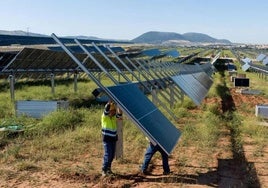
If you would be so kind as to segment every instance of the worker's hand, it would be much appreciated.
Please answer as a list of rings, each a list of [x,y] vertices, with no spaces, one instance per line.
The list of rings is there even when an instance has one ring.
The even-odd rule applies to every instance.
[[[117,110],[118,115],[119,114],[123,114],[122,110],[118,107]]]
[[[108,104],[113,105],[111,104],[115,104],[114,101],[110,100],[109,99]]]

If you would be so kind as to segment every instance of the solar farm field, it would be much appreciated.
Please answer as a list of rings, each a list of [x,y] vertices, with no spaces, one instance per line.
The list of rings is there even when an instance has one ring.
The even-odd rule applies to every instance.
[[[15,116],[14,101],[10,100],[9,84],[2,84],[0,92],[0,121],[1,125],[0,140],[0,187],[165,187],[268,187],[268,124],[267,119],[255,116],[255,106],[259,104],[268,104],[268,95],[267,80],[260,77],[254,72],[247,72],[247,78],[250,78],[250,89],[262,91],[259,95],[241,94],[241,88],[235,88],[227,70],[220,70],[212,75],[213,81],[208,93],[200,105],[196,105],[191,98],[185,95],[183,101],[177,101],[174,106],[169,108],[176,116],[176,120],[171,118],[169,113],[160,105],[156,104],[159,109],[181,133],[179,140],[173,149],[169,158],[170,166],[172,173],[168,175],[163,175],[161,156],[158,152],[152,159],[148,175],[139,174],[139,167],[143,160],[143,155],[148,143],[143,133],[125,113],[123,123],[123,157],[117,159],[113,162],[112,169],[115,174],[107,177],[101,177],[101,169],[103,152],[100,119],[105,104],[96,102],[91,92],[98,86],[90,79],[81,79],[78,83],[77,93],[73,91],[73,82],[69,80],[56,80],[55,92],[51,94],[50,81],[30,82],[26,80],[15,84],[15,100],[64,100],[69,102],[69,109],[54,111],[39,119],[23,116]],[[117,94],[118,90],[114,88],[113,93],[121,97],[119,101],[128,100],[124,95]],[[240,74],[240,63],[234,61]],[[164,101],[161,95],[159,100]],[[134,103],[140,102],[133,99]],[[229,51],[224,53],[229,55]],[[133,98],[139,94],[133,96],[129,94]],[[147,96],[151,100],[152,96]]]

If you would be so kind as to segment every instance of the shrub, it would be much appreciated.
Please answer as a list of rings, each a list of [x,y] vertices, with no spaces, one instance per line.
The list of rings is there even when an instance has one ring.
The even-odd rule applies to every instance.
[[[54,133],[58,133],[62,132],[67,129],[73,129],[77,126],[83,121],[83,116],[81,115],[83,114],[78,111],[70,109],[71,110],[61,110],[53,112],[44,117],[44,119],[31,129],[30,128],[27,132],[28,135],[49,135]]]

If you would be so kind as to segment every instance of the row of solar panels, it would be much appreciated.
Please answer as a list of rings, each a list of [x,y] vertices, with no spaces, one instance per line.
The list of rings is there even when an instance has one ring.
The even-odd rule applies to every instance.
[[[90,78],[95,81],[98,86],[114,101],[119,105],[126,114],[149,139],[154,144],[158,144],[168,155],[172,151],[178,140],[181,134],[180,132],[143,93],[136,84],[131,82],[130,80],[125,84],[121,84],[112,77],[102,65],[102,62],[94,62],[98,66],[113,80],[115,85],[107,87],[90,72],[83,62],[79,61],[71,51],[52,33],[53,37],[62,48]],[[165,76],[160,79],[166,79],[168,77],[172,79],[174,84],[182,89],[189,96],[196,99],[196,103],[200,102],[206,94],[213,82],[209,75],[209,71],[205,72],[206,68],[211,69],[211,64],[205,68],[198,65],[192,65],[199,68],[200,72],[195,72],[191,70],[186,74],[181,74],[180,71],[182,68],[173,63],[168,62],[164,62],[156,64],[152,61],[148,62],[143,61],[136,60],[139,65],[139,68],[135,66],[137,72],[141,73],[148,83],[153,84],[150,86],[154,86],[154,84],[148,80],[145,74],[153,78],[158,73]],[[90,53],[81,45],[80,47],[85,51],[87,55],[91,58]],[[124,60],[116,57],[118,61],[128,67],[128,65],[124,64]],[[109,60],[111,59],[105,59],[111,64],[115,64],[116,63]],[[128,69],[129,73],[132,73],[133,76],[138,76],[133,73],[131,69]],[[124,76],[124,73],[119,69],[115,69]],[[128,59],[129,62],[136,61],[131,59]],[[149,71],[153,68],[152,72]]]
[[[236,51],[232,50],[232,52],[236,57],[239,61],[241,65],[242,70],[244,71],[253,70],[266,75],[268,74],[268,67],[264,65],[258,63],[262,60],[266,59],[266,56],[264,54],[260,54],[256,57],[256,61],[258,62],[254,62],[251,58],[248,57],[241,59],[239,55],[238,51]]]
[[[264,54],[259,54],[256,59],[257,61],[262,62],[263,65],[268,65],[268,56]]]
[[[10,74],[23,73],[52,73],[50,72],[56,73],[75,72],[82,72],[78,65],[74,63],[72,59],[64,52],[45,50],[26,48],[24,48],[21,52],[14,57],[12,61],[7,64],[1,72]],[[210,64],[192,66],[192,65],[170,63],[163,67],[164,63],[155,65],[157,69],[160,66],[161,71],[167,69],[179,70],[180,75],[192,74],[202,72],[207,72],[210,76],[214,70],[210,68]],[[89,58],[86,59],[86,54],[74,54],[79,61],[83,61],[83,65],[92,72],[102,72],[104,71]],[[114,67],[104,58],[99,54],[94,54],[94,56],[99,63],[108,71],[115,71]],[[109,57],[118,69],[122,71],[126,71],[125,66],[114,57]],[[142,66],[133,60],[133,65],[128,63],[128,67],[133,71],[137,70],[137,66],[138,67]],[[144,64],[145,69],[153,68],[148,64]],[[189,92],[185,91],[189,96],[193,96]],[[201,100],[195,103],[200,105]],[[165,77],[161,79],[171,79],[166,77]],[[197,101],[194,97],[193,101]],[[15,56],[13,53],[11,57]],[[149,81],[149,79],[146,80]],[[155,82],[155,80],[152,81]]]
[[[150,140],[154,144],[158,144],[168,155],[173,149],[181,134],[180,132],[144,94],[136,83],[132,82],[126,74],[130,74],[134,77],[142,84],[144,79],[149,86],[143,84],[145,88],[151,87],[155,87],[155,83],[165,86],[161,88],[167,93],[159,92],[164,99],[169,100],[166,95],[171,94],[171,89],[167,85],[172,84],[173,89],[179,88],[187,95],[198,105],[202,102],[213,82],[211,76],[212,72],[214,71],[213,66],[209,63],[201,65],[197,64],[193,65],[187,65],[170,62],[156,62],[151,58],[148,62],[141,59],[129,59],[126,55],[119,57],[111,48],[107,47],[111,54],[105,54],[103,49],[98,48],[95,44],[92,44],[99,53],[91,53],[89,49],[76,40],[75,41],[84,53],[75,53],[64,44],[65,40],[57,38],[53,33],[52,38],[60,45],[64,52],[56,51],[25,48],[14,57],[2,70],[4,73],[45,71],[49,72],[74,70],[83,72],[89,76],[106,94],[120,106],[125,113]],[[179,54],[174,52],[160,52],[156,50],[143,51],[143,53],[153,57],[173,56],[178,58]],[[102,83],[102,80],[98,79],[94,73],[97,71],[102,72],[115,83],[113,86],[108,86]],[[124,85],[110,73],[112,71],[116,72],[121,75],[127,81]],[[164,103],[158,99],[158,103],[166,110],[170,113],[170,109],[166,108]],[[143,79],[138,78],[141,74]]]
[[[246,71],[250,69],[254,70],[258,72],[265,73],[263,74],[268,74],[268,66],[263,65],[255,63],[249,58],[247,57],[248,58],[241,59],[242,69],[244,71]],[[260,58],[260,56],[258,56],[257,59],[258,61]],[[262,59],[264,60],[267,58]],[[267,60],[268,62],[268,59]]]
[[[33,45],[52,44],[56,44],[55,40],[52,37],[48,36],[29,36],[11,35],[0,35],[0,46],[8,46],[16,44],[17,45]],[[80,39],[81,43],[84,44],[90,44],[93,42],[97,44],[100,43],[121,43],[119,44],[125,43],[129,44],[132,43],[128,41],[110,40],[103,40],[85,39]],[[74,42],[74,38],[61,37],[60,39],[65,43],[68,44],[75,44]]]
[[[4,52],[0,53],[0,70],[2,74],[16,73],[21,72],[58,72],[68,72],[79,71],[78,65],[74,65],[72,59],[59,47],[48,47],[53,50],[47,50],[32,48],[25,48],[18,53],[14,53]],[[80,61],[84,60],[89,69],[96,72],[101,71],[90,59],[84,59],[88,56],[77,46],[70,46],[69,48],[75,55]],[[151,49],[149,50],[140,50],[139,55],[145,55],[150,56],[154,58],[158,57],[159,55],[172,56],[176,59],[179,55],[179,52],[177,50],[173,50],[165,52],[158,51],[157,53],[149,53]],[[105,63],[105,59],[99,54],[97,49],[92,46],[84,46],[97,59],[102,62],[107,70],[113,70],[114,68],[109,64]],[[119,57],[123,54],[127,57],[127,52],[125,52],[123,48],[119,47],[111,47],[113,52],[117,53]],[[102,46],[98,46],[99,50],[106,54],[110,53],[106,47]],[[118,64],[117,60],[111,56],[109,57],[117,64]],[[120,69],[124,69],[123,65],[118,65]]]

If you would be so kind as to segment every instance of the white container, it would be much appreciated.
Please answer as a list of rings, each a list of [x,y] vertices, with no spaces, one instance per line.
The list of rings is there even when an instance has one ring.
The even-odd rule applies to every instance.
[[[263,118],[268,118],[268,105],[263,104],[261,105],[256,105],[255,115],[258,117],[259,116]]]

